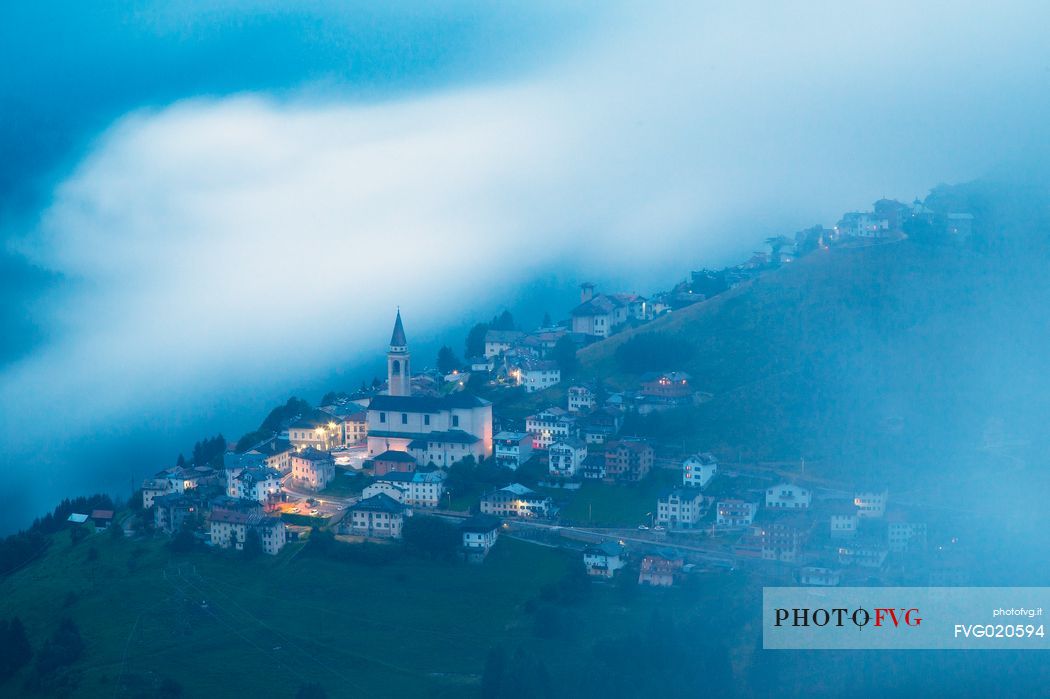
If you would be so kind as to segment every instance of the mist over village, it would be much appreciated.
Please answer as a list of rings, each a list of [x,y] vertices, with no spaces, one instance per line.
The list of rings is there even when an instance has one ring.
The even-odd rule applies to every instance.
[[[1041,696],[1050,678],[1044,609],[1050,607],[1047,449],[1050,180],[1045,165],[1050,60],[1041,31],[1048,10],[1034,2],[958,6],[773,4],[760,8],[615,3],[600,9],[550,3],[375,6],[316,3],[46,7],[18,2],[0,11],[0,58],[17,69],[0,77],[0,289],[3,295],[0,379],[0,697],[556,697]]]

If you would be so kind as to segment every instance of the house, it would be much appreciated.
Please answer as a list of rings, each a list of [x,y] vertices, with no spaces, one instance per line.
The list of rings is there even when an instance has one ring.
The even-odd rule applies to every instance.
[[[250,499],[266,505],[273,505],[281,499],[282,491],[282,478],[279,472],[264,466],[241,469],[235,476],[231,475],[235,472],[228,469],[228,485],[227,494],[232,497]]]
[[[683,399],[690,398],[694,392],[691,383],[691,376],[683,372],[673,371],[669,372],[652,372],[644,374],[640,380],[641,385],[639,393],[643,396],[671,399]]]
[[[786,562],[794,562],[798,560],[812,528],[811,522],[803,517],[790,517],[775,520],[762,525],[762,559]]]
[[[868,488],[859,490],[854,493],[854,504],[857,509],[857,515],[862,519],[876,519],[884,516],[888,499],[888,491],[883,488]]]
[[[584,283],[581,287],[581,303],[571,311],[571,326],[572,332],[600,338],[607,338],[628,320],[629,316],[628,303],[615,295],[594,294],[594,285]]]
[[[388,450],[378,455],[369,461],[369,467],[375,476],[383,476],[389,473],[410,473],[415,471],[417,464],[415,459],[409,452]]]
[[[198,469],[191,466],[177,466],[157,474],[157,478],[163,478],[167,480],[169,485],[168,492],[183,493],[197,487],[202,479],[206,478],[212,474],[211,469],[205,468]]]
[[[484,357],[490,359],[498,356],[509,350],[524,337],[525,333],[517,330],[500,330],[490,329],[485,332],[484,343],[485,347],[484,352]]]
[[[90,517],[95,527],[103,529],[108,528],[114,519],[114,511],[107,509],[96,509],[91,512]]]
[[[384,493],[379,493],[361,500],[348,508],[338,528],[341,533],[367,537],[400,539],[406,510],[404,505]]]
[[[925,551],[927,543],[927,525],[923,522],[912,521],[903,512],[899,511],[891,511],[886,514],[888,547],[890,551],[900,553],[921,552]]]
[[[460,530],[462,537],[462,546],[469,559],[476,560],[484,558],[498,539],[500,526],[500,522],[498,518],[481,515],[476,515],[464,521],[460,526]]]
[[[323,490],[334,479],[335,469],[333,457],[328,453],[320,451],[312,447],[308,447],[303,450],[292,455],[291,460],[291,477],[298,484],[315,491]]]
[[[298,451],[310,448],[326,452],[345,444],[343,421],[331,414],[319,409],[315,409],[293,421],[288,427],[288,440],[293,448]]]
[[[615,542],[605,542],[586,546],[583,551],[583,561],[585,569],[588,575],[605,578],[613,578],[617,570],[626,566],[627,556],[625,547]]]
[[[366,441],[368,433],[367,426],[367,410],[356,410],[346,415],[342,416],[344,439],[344,446],[350,446],[360,444]]]
[[[832,567],[814,565],[810,566],[804,566],[800,568],[798,576],[798,581],[800,585],[818,586],[838,586],[841,581],[841,571],[836,567]]]
[[[948,213],[946,219],[946,232],[950,235],[962,238],[967,238],[972,234],[974,217],[971,213]]]
[[[660,495],[657,502],[656,519],[658,524],[671,528],[693,528],[699,523],[703,513],[703,497],[699,489],[682,487],[669,490]]]
[[[794,484],[784,482],[767,489],[765,497],[765,507],[771,509],[806,509],[810,506],[812,495],[811,491]]]
[[[604,480],[606,477],[606,463],[604,451],[596,453],[592,452],[584,460],[582,470],[583,478],[591,480]]]
[[[548,496],[538,493],[520,484],[515,483],[486,494],[480,499],[480,512],[484,514],[506,517],[531,518],[549,518],[555,513],[552,499]]]
[[[889,550],[887,544],[875,536],[857,537],[855,540],[841,542],[837,550],[839,563],[843,565],[854,565],[864,568],[880,569],[888,556]]]
[[[670,587],[681,574],[684,562],[682,558],[666,558],[655,555],[649,555],[644,557],[641,563],[638,581],[638,585],[645,585],[657,587]]]
[[[152,478],[143,481],[142,490],[142,504],[144,511],[153,507],[154,502],[157,497],[167,494],[171,490],[171,486],[169,482],[166,478]]]
[[[528,394],[546,389],[559,383],[561,379],[561,371],[559,366],[556,362],[548,360],[541,360],[525,359],[513,363],[508,370],[508,374],[516,386],[522,386]]]
[[[531,458],[533,446],[533,437],[526,432],[501,431],[493,438],[495,461],[497,465],[515,470]]]
[[[495,360],[492,358],[483,356],[469,357],[466,361],[472,373],[488,373],[495,370]]]
[[[643,440],[635,439],[623,439],[607,443],[605,455],[606,465],[606,478],[620,482],[638,482],[647,477],[653,465],[654,459],[654,449]]]
[[[692,455],[686,458],[682,463],[683,482],[685,486],[702,488],[706,486],[717,473],[717,461],[713,455],[705,452]]]
[[[570,437],[559,440],[550,446],[548,452],[548,466],[550,475],[557,478],[573,478],[581,471],[588,452],[587,444],[581,440]]]
[[[557,407],[550,407],[536,414],[526,417],[526,431],[533,436],[533,449],[546,449],[557,440],[574,435],[576,431],[576,418],[569,415],[567,411]]]
[[[492,456],[492,404],[463,390],[445,395],[413,395],[410,366],[410,355],[401,317],[398,311],[387,355],[388,375],[388,393],[371,397],[367,410],[367,452],[370,458],[389,450],[412,452],[419,464],[449,465],[469,455],[479,458]]]
[[[392,472],[378,478],[362,491],[362,497],[367,498],[382,493],[407,506],[418,507],[438,507],[445,492],[445,474],[441,471],[408,473],[400,472]]]
[[[582,385],[574,385],[568,388],[567,399],[567,405],[569,413],[577,413],[590,411],[596,406],[596,397],[594,391],[589,387]]]
[[[890,232],[889,220],[878,217],[875,213],[867,212],[850,212],[843,215],[842,219],[836,224],[835,230],[837,235],[842,236],[864,238],[879,238],[886,237]]]
[[[242,550],[250,532],[258,535],[263,551],[271,556],[280,552],[287,540],[287,532],[285,524],[277,517],[267,517],[249,510],[237,509],[230,510],[213,507],[208,517],[210,540],[212,545],[220,548]]]
[[[752,526],[759,504],[738,499],[726,499],[719,501],[716,505],[716,524],[719,528],[736,529]]]
[[[154,525],[157,530],[168,534],[172,534],[182,529],[186,522],[194,523],[198,520],[200,507],[198,499],[184,493],[170,493],[154,498],[153,507]]]
[[[848,539],[856,536],[859,524],[859,520],[857,507],[850,501],[841,500],[828,503],[827,508],[829,515],[829,529],[830,537],[834,539]]]
[[[291,469],[291,454],[295,450],[289,441],[274,437],[259,444],[246,451],[245,455],[262,456],[265,466],[287,475]]]
[[[605,407],[582,418],[580,422],[580,435],[589,444],[605,444],[618,433],[622,425],[623,419],[622,412],[616,409]]]

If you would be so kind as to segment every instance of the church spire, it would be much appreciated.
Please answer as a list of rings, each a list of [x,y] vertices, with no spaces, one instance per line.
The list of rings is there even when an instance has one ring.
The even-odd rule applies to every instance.
[[[398,308],[395,322],[390,342],[390,347],[407,347],[407,340],[403,326],[399,308]]]
[[[388,394],[394,396],[411,396],[411,381],[410,358],[407,341],[399,309],[398,309],[387,355],[388,363]]]

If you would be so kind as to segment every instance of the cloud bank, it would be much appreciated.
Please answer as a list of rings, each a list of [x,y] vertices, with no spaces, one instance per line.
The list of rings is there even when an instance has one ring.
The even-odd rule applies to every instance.
[[[195,98],[129,114],[102,134],[89,154],[55,187],[52,200],[17,249],[36,264],[64,275],[69,283],[49,307],[50,345],[0,375],[0,399],[6,407],[0,421],[15,450],[39,441],[43,416],[61,405],[66,438],[132,415],[149,415],[162,402],[191,401],[198,412],[260,375],[276,386],[346,361],[353,352],[375,353],[398,303],[414,329],[433,331],[502,292],[551,268],[571,268],[583,276],[617,267],[643,285],[672,262],[679,271],[746,250],[766,236],[823,221],[882,196],[914,197],[940,181],[968,179],[1042,140],[1047,99],[1046,6],[999,7],[993,17],[957,7],[948,18],[929,8],[829,5],[802,8],[713,5],[686,10],[622,11],[567,59],[498,84],[466,85],[384,103],[362,104],[306,86],[300,95],[239,94],[223,98]]]

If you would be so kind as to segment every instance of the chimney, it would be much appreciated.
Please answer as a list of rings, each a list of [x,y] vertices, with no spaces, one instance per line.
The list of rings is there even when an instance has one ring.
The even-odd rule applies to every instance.
[[[585,303],[592,299],[594,295],[594,284],[588,282],[581,284],[581,303]]]

